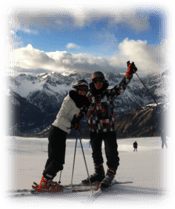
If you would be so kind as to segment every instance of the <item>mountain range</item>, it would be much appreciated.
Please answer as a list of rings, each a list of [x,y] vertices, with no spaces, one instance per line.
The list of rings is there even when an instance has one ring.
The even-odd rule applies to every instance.
[[[91,81],[91,73],[80,73],[64,74],[52,72],[50,73],[45,73],[34,75],[21,74],[17,76],[10,76],[6,78],[8,85],[9,93],[6,97],[9,105],[10,118],[10,124],[8,124],[9,130],[9,134],[12,135],[34,136],[45,137],[48,133],[49,127],[54,120],[61,106],[63,99],[68,93],[75,81],[81,79],[85,79],[89,84]],[[128,85],[124,93],[119,96],[115,99],[115,107],[114,111],[115,117],[121,117],[127,119],[124,115],[128,114],[134,110],[135,111],[140,108],[145,107],[149,104],[153,104],[154,102],[150,95],[137,76],[135,74],[134,76]],[[152,74],[142,77],[141,78],[144,83],[158,103],[168,103],[169,99],[169,85],[168,80],[170,72],[166,71],[161,74]],[[119,84],[124,75],[112,73],[106,73],[105,76],[109,83],[109,88]],[[80,122],[85,125],[81,127],[86,127],[87,116]],[[74,132],[73,129],[69,135],[71,137]],[[116,131],[121,129],[116,125]],[[47,133],[43,135],[42,133]]]

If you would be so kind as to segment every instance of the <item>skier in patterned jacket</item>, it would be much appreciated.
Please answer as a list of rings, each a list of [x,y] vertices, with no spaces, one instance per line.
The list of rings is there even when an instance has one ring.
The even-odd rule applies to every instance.
[[[128,65],[127,71],[124,77],[118,86],[114,86],[112,89],[108,89],[109,84],[102,72],[94,72],[91,77],[92,83],[90,83],[90,92],[88,98],[91,104],[90,105],[87,112],[88,116],[88,121],[90,133],[90,141],[92,149],[92,155],[94,163],[95,168],[95,172],[90,178],[91,183],[97,181],[101,182],[100,187],[103,188],[107,188],[110,184],[114,177],[115,177],[116,171],[119,165],[118,148],[116,137],[116,133],[114,129],[114,99],[118,96],[125,90],[127,85],[133,76],[133,75],[137,70],[136,66],[133,63]],[[103,159],[101,149],[102,144],[102,140],[104,140],[105,146],[105,152],[107,160],[108,169],[105,177],[105,174],[103,166]],[[85,113],[80,111],[76,118],[77,121],[80,121]],[[82,181],[83,184],[88,184],[89,182],[88,178]]]

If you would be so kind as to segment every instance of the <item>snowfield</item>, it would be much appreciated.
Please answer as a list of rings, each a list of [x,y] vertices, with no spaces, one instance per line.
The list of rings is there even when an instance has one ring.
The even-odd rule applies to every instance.
[[[6,190],[6,197],[14,207],[14,203],[32,207],[38,205],[44,208],[53,205],[75,205],[83,207],[97,206],[101,208],[107,204],[114,204],[118,207],[135,207],[136,205],[141,206],[150,207],[158,205],[160,206],[167,197],[169,193],[167,186],[167,154],[169,149],[161,149],[161,141],[160,137],[119,139],[118,141],[118,148],[120,160],[120,164],[115,179],[118,181],[131,181],[134,183],[126,184],[114,185],[111,189],[100,196],[92,202],[88,202],[91,192],[76,193],[68,194],[47,194],[28,196],[13,197],[9,195],[9,191],[19,189],[31,189],[33,181],[39,183],[42,176],[42,172],[47,158],[47,152],[48,138],[33,138],[11,137],[6,137],[6,150],[8,158],[8,186]],[[75,140],[67,140],[66,155],[64,169],[62,173],[61,180],[62,185],[69,184],[71,180],[73,160],[75,144]],[[79,141],[77,147],[73,184],[74,183],[80,183],[82,179],[88,178]],[[82,139],[86,159],[90,175],[94,172],[92,157],[92,152],[89,144],[89,140]],[[138,141],[138,151],[133,153],[133,142]],[[106,171],[106,160],[104,152],[104,143],[103,145],[104,166]],[[60,173],[59,172],[53,181],[59,181]]]

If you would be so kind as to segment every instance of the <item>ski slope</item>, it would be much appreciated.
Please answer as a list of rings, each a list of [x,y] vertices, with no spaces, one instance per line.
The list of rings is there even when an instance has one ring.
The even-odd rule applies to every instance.
[[[119,185],[115,185],[107,192],[98,197],[92,204],[97,205],[101,208],[106,204],[117,204],[117,207],[122,206],[139,204],[149,206],[160,204],[166,199],[168,193],[167,182],[167,154],[169,149],[161,149],[161,141],[160,137],[153,137],[151,138],[138,138],[122,139],[118,140],[118,148],[120,160],[120,164],[115,179],[118,181],[132,181],[132,184]],[[41,178],[45,163],[47,159],[47,148],[48,142],[47,138],[33,138],[11,137],[6,137],[6,151],[8,154],[8,186],[6,189],[6,197],[10,202],[22,205],[27,202],[31,206],[42,204],[45,209],[46,205],[58,204],[79,205],[85,207],[87,206],[87,201],[91,192],[66,194],[56,194],[31,196],[27,197],[23,196],[16,198],[10,196],[8,192],[17,189],[31,189],[33,181],[39,183]],[[61,184],[69,184],[71,180],[75,140],[67,140],[66,149],[66,153],[64,169],[62,173],[61,180]],[[82,179],[87,178],[87,175],[82,153],[79,142],[78,143],[77,148],[73,183],[80,183]],[[89,171],[91,175],[94,171],[92,158],[91,156],[92,152],[89,144],[89,140],[82,139],[84,150]],[[133,142],[138,141],[138,151],[133,153]],[[104,159],[104,166],[106,171],[106,160],[104,152],[104,143],[102,147]],[[59,182],[60,173],[58,173],[54,180]]]

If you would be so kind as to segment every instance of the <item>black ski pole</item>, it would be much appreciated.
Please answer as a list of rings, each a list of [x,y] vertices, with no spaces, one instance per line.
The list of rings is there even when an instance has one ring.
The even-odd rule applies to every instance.
[[[137,73],[136,71],[135,73],[143,85],[147,90],[148,92],[151,96],[154,101],[157,105],[158,107],[158,103],[157,102],[152,95],[146,86],[140,78]],[[129,66],[130,62],[129,60],[127,63],[127,66]],[[132,62],[132,65],[134,65],[134,62]]]
[[[74,168],[75,162],[76,150],[78,138],[77,133],[76,135],[76,141],[75,145],[74,154],[73,165],[72,172],[71,185],[72,185],[73,180]]]
[[[84,152],[81,140],[80,135],[79,129],[78,131],[77,129],[77,134],[79,138],[82,151],[82,152],[84,159],[86,169],[89,181],[90,187],[91,185],[91,191],[92,189],[92,184],[91,183],[89,174],[87,165]]]

